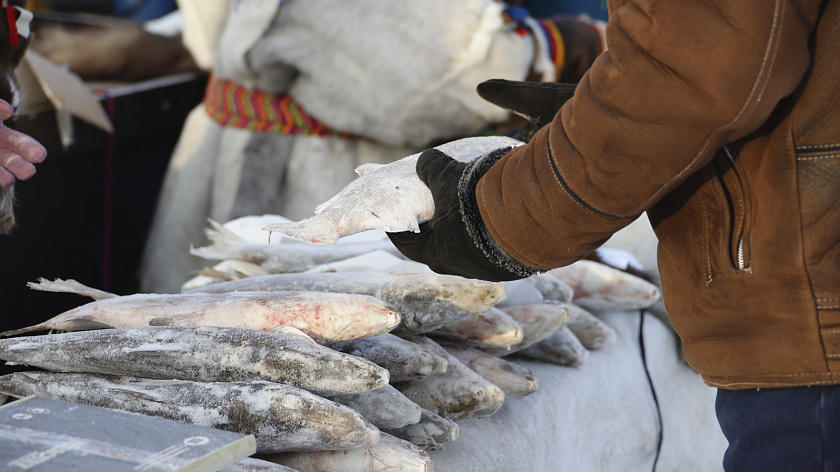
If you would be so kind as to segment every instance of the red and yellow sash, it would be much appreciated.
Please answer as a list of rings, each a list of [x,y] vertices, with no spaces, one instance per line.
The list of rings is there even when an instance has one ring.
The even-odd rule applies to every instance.
[[[273,94],[257,89],[249,89],[234,82],[211,75],[207,86],[203,103],[209,116],[219,124],[262,133],[277,133],[284,134],[352,138],[351,134],[334,131],[308,113],[289,94]]]
[[[565,45],[562,37],[555,23],[549,19],[539,19],[537,22],[541,28],[547,44],[549,57],[555,66],[556,74],[554,81],[560,82],[561,78],[561,73],[565,59]],[[540,34],[535,31],[534,34]]]

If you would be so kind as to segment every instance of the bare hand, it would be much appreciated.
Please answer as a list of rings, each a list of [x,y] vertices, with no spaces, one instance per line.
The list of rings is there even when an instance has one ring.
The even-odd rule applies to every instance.
[[[11,187],[17,180],[25,180],[33,176],[36,171],[34,164],[40,163],[45,159],[47,151],[37,140],[25,134],[13,130],[2,124],[2,120],[6,120],[12,116],[14,111],[10,104],[0,99],[0,187],[5,188]]]

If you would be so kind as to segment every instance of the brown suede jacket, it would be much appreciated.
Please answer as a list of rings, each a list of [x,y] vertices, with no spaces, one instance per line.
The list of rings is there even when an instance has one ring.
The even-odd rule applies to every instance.
[[[686,359],[710,386],[735,389],[840,383],[840,1],[789,0],[631,1],[611,1],[607,34],[608,51],[600,56],[580,83],[574,97],[527,145],[509,152],[486,173],[476,187],[476,198],[484,223],[499,246],[523,264],[544,269],[566,265],[581,258],[647,210],[659,240],[659,262],[666,308],[684,344]]]

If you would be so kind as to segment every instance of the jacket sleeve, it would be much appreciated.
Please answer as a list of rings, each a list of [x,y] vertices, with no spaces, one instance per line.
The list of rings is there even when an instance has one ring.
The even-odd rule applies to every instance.
[[[765,121],[779,101],[797,88],[809,65],[808,41],[819,14],[820,1],[715,1],[639,0],[612,11],[607,28],[608,51],[601,55],[581,81],[573,98],[562,107],[551,123],[539,131],[529,143],[508,153],[483,176],[476,188],[476,201],[488,232],[503,250],[523,264],[544,269],[566,265],[583,257],[644,212],[696,170],[708,163],[719,147],[751,133]]]

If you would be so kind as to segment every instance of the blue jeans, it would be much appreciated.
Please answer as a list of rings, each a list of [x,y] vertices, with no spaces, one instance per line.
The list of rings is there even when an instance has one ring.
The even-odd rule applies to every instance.
[[[754,390],[717,390],[716,411],[721,428],[729,443],[723,463],[726,472],[756,471],[767,472],[840,472],[840,385],[830,386],[796,387]]]

